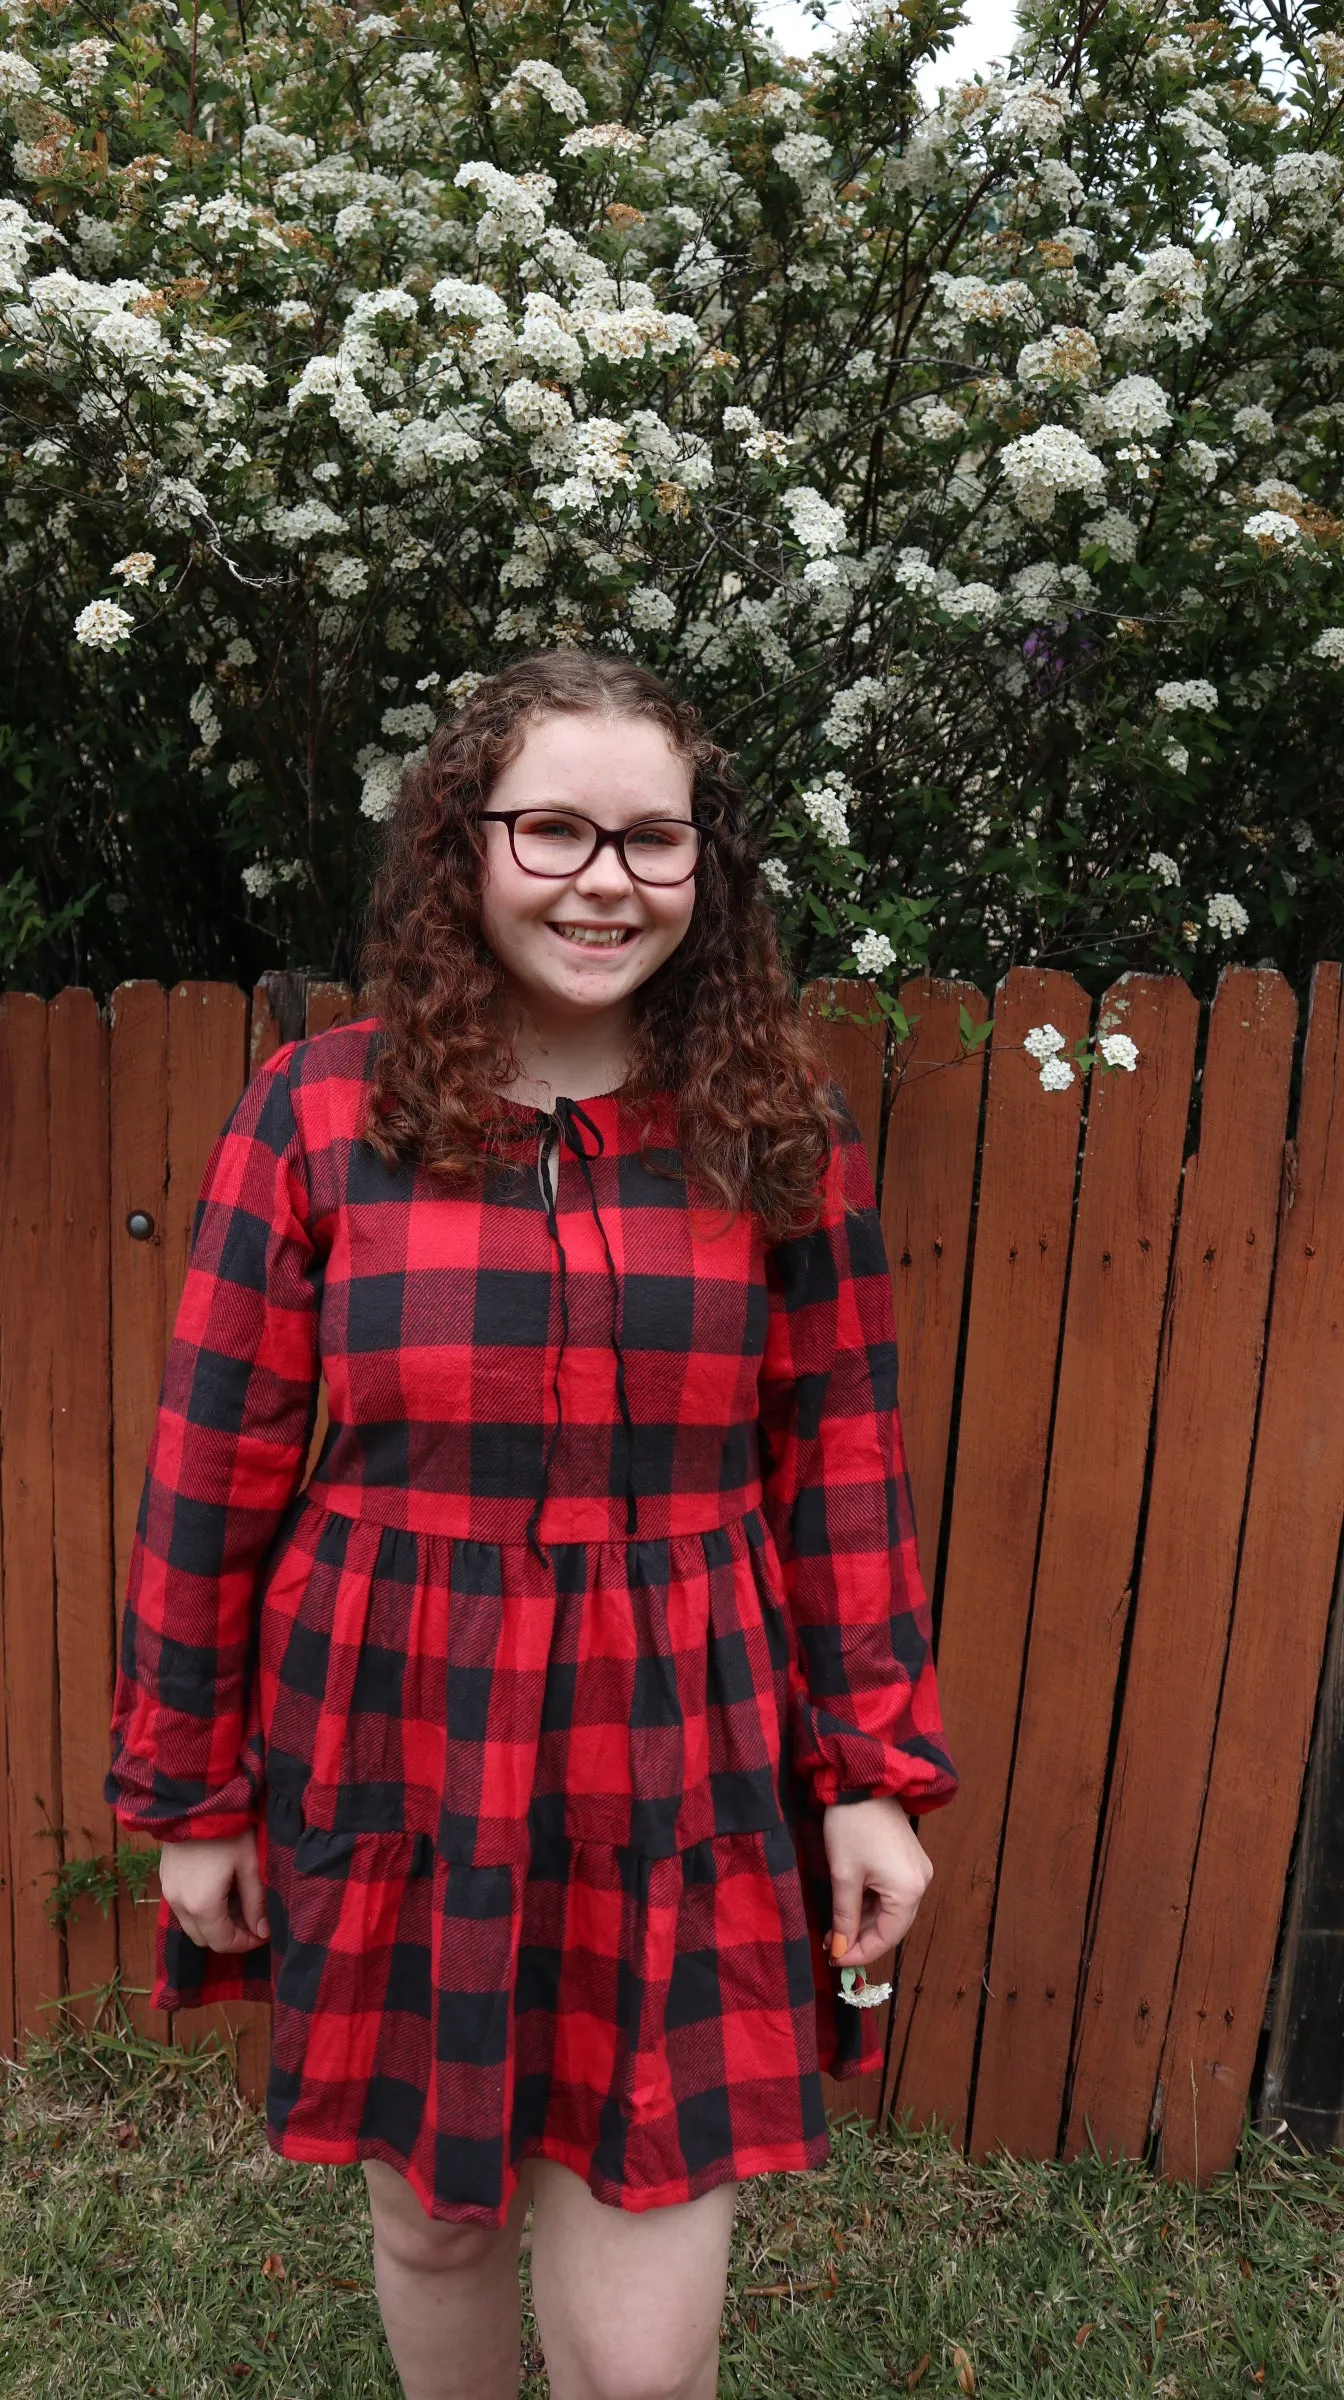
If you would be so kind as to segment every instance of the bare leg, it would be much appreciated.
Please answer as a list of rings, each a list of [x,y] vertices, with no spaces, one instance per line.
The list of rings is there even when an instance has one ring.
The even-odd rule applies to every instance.
[[[406,2180],[383,2161],[364,2161],[372,2215],[375,2286],[389,2347],[407,2400],[517,2400],[520,2372],[519,2243],[530,2192],[529,2169],[525,2167],[505,2227],[496,2229],[431,2219]]]
[[[719,2331],[727,2278],[736,2186],[728,2182],[691,2202],[636,2214],[597,2202],[579,2176],[550,2159],[533,2161],[535,2181],[531,2262],[533,2299],[553,2400],[712,2400],[717,2387]]]

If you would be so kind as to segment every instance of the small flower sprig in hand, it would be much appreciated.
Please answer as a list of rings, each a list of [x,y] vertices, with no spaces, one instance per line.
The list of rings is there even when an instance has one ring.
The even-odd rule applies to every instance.
[[[891,1996],[893,1985],[889,1982],[868,1984],[863,1967],[843,1967],[840,1971],[841,1999],[854,2007],[867,2008],[879,2006]]]

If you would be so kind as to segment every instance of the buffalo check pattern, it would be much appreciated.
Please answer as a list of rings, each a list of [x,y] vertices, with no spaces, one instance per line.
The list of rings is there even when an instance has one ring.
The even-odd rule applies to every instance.
[[[160,1903],[155,2006],[251,1996],[274,2001],[267,2135],[279,2153],[315,2162],[381,2158],[405,2175],[432,2215],[499,2225],[527,2155],[558,2158],[606,2202],[634,2210],[685,2201],[722,2180],[822,2163],[828,2150],[820,2071],[846,2076],[878,2064],[876,2016],[837,2005],[821,1816],[827,1804],[892,1793],[917,1815],[951,1798],[899,1416],[891,1289],[865,1152],[842,1100],[817,1231],[768,1247],[753,1219],[700,1209],[681,1174],[668,1104],[643,1127],[615,1092],[544,1113],[501,1102],[521,1163],[484,1162],[470,1184],[448,1187],[416,1164],[388,1171],[359,1136],[380,1027],[372,1017],[280,1048],[248,1084],[211,1149],[152,1435],[127,1587],[106,1794],[122,1824],[173,1841],[257,1831],[271,1938],[237,1959],[201,1950]],[[330,1422],[313,1475],[299,1489],[325,1375]]]

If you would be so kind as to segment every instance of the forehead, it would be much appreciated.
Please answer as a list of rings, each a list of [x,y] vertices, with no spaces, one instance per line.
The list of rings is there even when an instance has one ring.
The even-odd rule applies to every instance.
[[[567,805],[615,822],[653,813],[690,814],[692,772],[689,763],[673,749],[661,727],[649,719],[556,713],[529,724],[519,755],[499,775],[490,797],[494,806]]]

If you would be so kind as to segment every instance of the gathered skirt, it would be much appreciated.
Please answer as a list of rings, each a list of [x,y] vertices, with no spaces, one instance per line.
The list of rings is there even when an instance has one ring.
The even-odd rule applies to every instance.
[[[316,1485],[292,1502],[262,1575],[250,1736],[265,1773],[259,1844],[270,1940],[238,1958],[201,1950],[160,1906],[155,2004],[170,2008],[244,1996],[274,2003],[267,2137],[282,2156],[311,2161],[384,2160],[404,2175],[434,2217],[502,2224],[524,2159],[541,2154],[572,2168],[600,2200],[632,2211],[682,2202],[729,2178],[820,2165],[829,2153],[821,2072],[843,2077],[880,2065],[881,2017],[841,2005],[824,1944],[831,1911],[820,1815],[790,1768],[791,1727],[803,1688],[776,1549],[759,1508],[707,1529],[658,1539],[551,1544],[545,1566],[526,1545],[413,1532],[326,1509]]]

